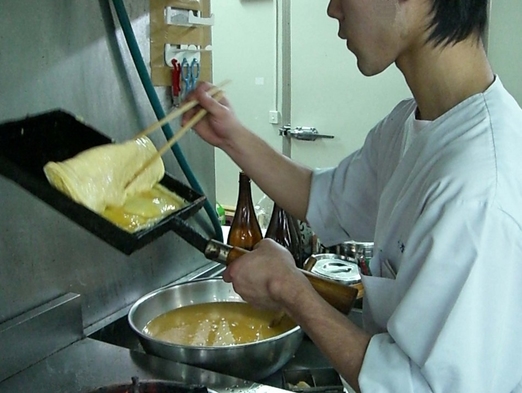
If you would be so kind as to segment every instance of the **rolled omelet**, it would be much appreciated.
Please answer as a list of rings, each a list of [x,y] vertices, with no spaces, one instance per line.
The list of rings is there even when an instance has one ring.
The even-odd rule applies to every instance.
[[[126,188],[127,184],[138,171],[157,151],[151,140],[145,137],[123,143],[116,143],[98,146],[84,151],[73,157],[62,162],[49,162],[44,167],[44,172],[50,184],[77,202],[94,211],[101,214],[109,207],[122,207],[130,197],[150,190],[163,178],[165,171],[162,159],[157,159]]]

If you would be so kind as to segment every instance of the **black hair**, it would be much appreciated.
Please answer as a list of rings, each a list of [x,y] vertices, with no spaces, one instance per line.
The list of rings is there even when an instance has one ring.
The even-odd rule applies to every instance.
[[[431,11],[432,19],[428,27],[431,31],[427,41],[435,42],[435,45],[449,45],[457,43],[476,33],[478,40],[486,30],[488,11],[488,0],[432,0],[433,5]]]

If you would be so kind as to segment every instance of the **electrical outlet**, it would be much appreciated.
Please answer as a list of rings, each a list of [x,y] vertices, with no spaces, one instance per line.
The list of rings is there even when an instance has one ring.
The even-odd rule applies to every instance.
[[[269,110],[269,123],[274,124],[279,124],[280,120],[280,114],[279,112],[275,110],[271,110],[270,112]]]

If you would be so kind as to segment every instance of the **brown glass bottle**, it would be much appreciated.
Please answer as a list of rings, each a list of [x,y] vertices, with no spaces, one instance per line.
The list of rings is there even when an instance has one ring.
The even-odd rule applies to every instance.
[[[240,172],[239,179],[239,194],[236,208],[227,240],[228,244],[248,250],[252,250],[253,248],[263,237],[255,212],[252,200],[251,187],[251,181],[249,177],[242,172]]]
[[[301,246],[300,237],[297,220],[279,206],[274,203],[272,214],[266,233],[265,238],[271,238],[291,252],[297,266],[301,268],[302,266],[301,253]]]

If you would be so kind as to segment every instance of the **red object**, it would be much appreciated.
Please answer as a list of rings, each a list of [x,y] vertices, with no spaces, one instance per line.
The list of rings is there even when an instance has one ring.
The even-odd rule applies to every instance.
[[[179,98],[181,90],[180,84],[181,78],[181,66],[179,62],[175,59],[173,59],[172,62],[173,69],[172,70],[172,95],[174,100],[180,99]]]

